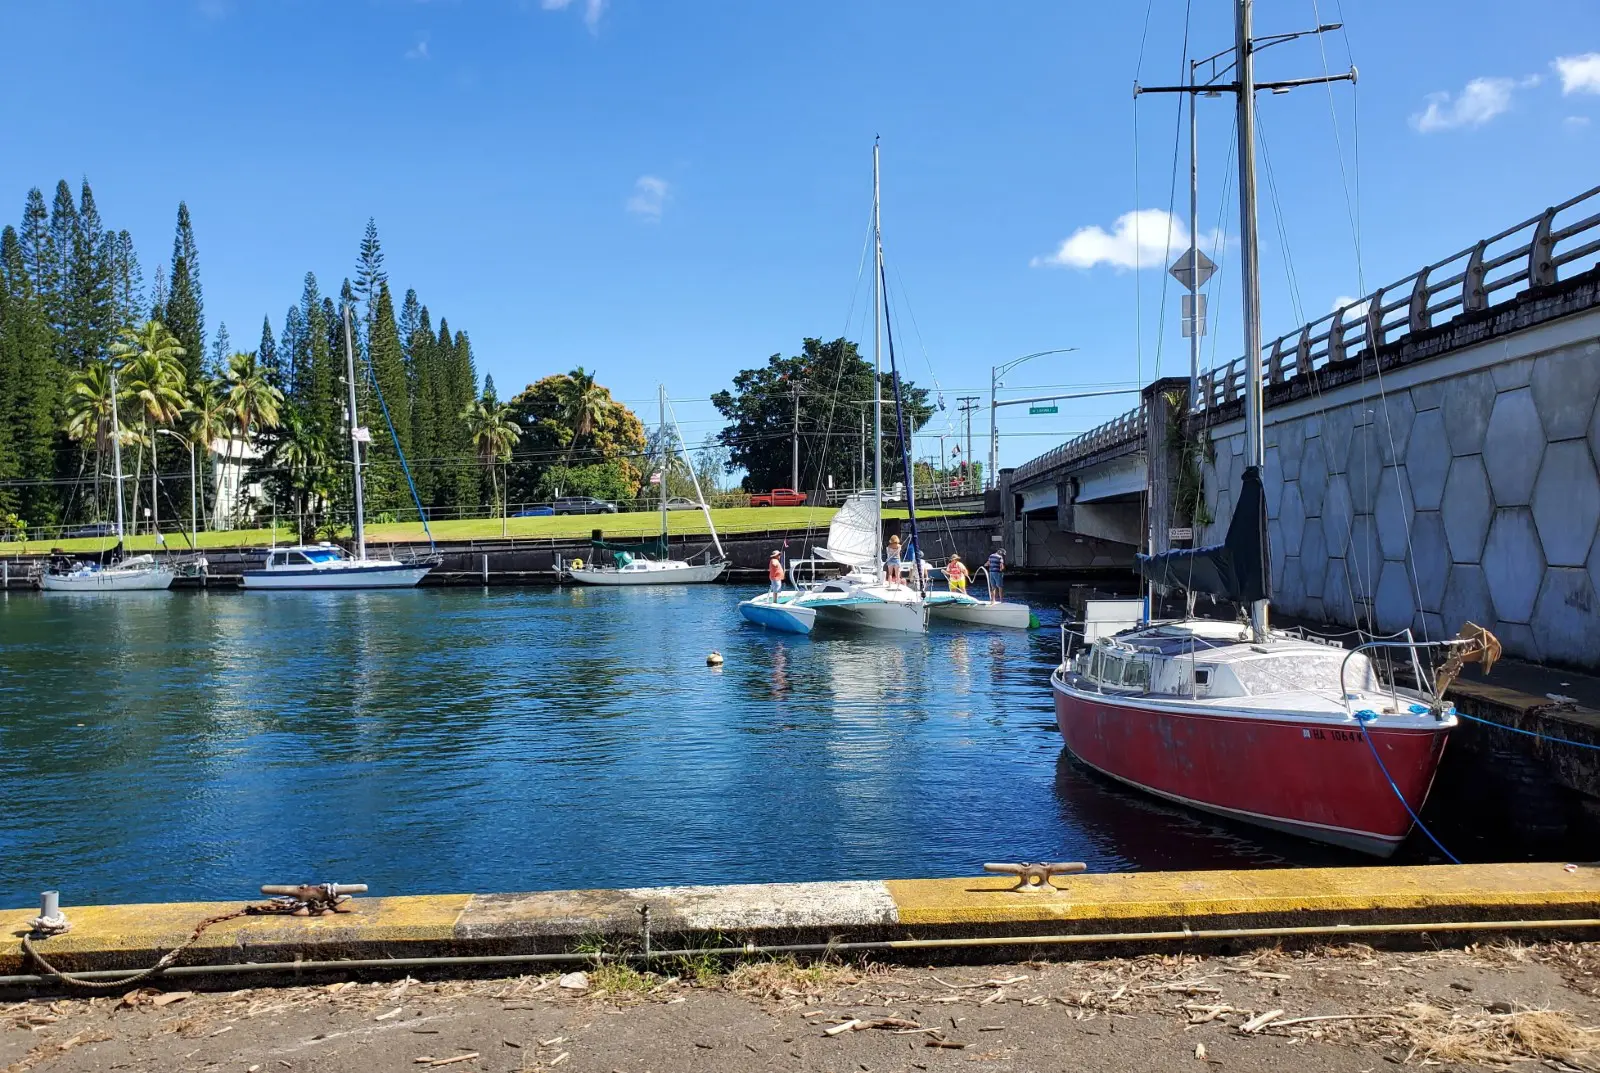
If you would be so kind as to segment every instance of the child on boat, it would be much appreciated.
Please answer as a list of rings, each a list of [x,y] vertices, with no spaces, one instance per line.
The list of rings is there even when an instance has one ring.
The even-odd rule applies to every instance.
[[[885,575],[886,583],[890,585],[900,585],[901,545],[898,535],[892,535],[889,540],[886,551],[886,566]]]
[[[775,550],[770,555],[768,568],[769,584],[769,591],[776,596],[782,588],[785,572],[782,564],[780,551]]]

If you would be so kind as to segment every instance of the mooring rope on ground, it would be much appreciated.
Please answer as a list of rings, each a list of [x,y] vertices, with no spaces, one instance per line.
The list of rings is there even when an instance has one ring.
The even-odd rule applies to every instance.
[[[1600,750],[1600,744],[1586,743],[1511,726],[1495,721],[1467,714],[1457,709],[1455,714],[1459,718],[1510,732],[1540,739],[1546,741],[1587,749]]]
[[[72,986],[94,991],[108,991],[127,987],[150,979],[169,967],[213,925],[254,913],[268,911],[253,905],[240,909],[206,918],[195,927],[187,939],[163,955],[153,966],[114,980],[104,981],[83,979],[50,963],[33,945],[31,933],[22,937],[22,948],[24,954],[48,974]]]

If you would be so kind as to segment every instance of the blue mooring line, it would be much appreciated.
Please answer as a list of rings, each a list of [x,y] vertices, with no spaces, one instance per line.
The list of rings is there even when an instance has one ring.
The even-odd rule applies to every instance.
[[[1397,798],[1408,813],[1416,826],[1453,865],[1463,863],[1447,849],[1443,845],[1424,824],[1420,817],[1412,808],[1388,772],[1366,727],[1366,721],[1361,717],[1363,713],[1357,712],[1356,719],[1358,726],[1381,772]]]
[[[1587,749],[1600,749],[1600,745],[1575,741],[1506,725],[1498,722],[1473,716],[1462,712],[1458,708],[1455,714],[1459,718],[1468,720],[1510,732],[1532,737],[1551,742]]]

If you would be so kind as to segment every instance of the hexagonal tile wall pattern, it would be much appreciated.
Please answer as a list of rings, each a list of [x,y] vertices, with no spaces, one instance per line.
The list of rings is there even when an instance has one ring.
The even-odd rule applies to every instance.
[[[1544,448],[1544,436],[1530,389],[1522,388],[1503,392],[1495,400],[1484,444],[1484,462],[1497,507],[1510,507],[1529,503]]]
[[[1413,620],[1416,610],[1411,576],[1404,562],[1390,561],[1383,564],[1373,608],[1379,630],[1389,633],[1399,632],[1409,627]]]
[[[1327,460],[1321,435],[1304,439],[1302,450],[1299,481],[1303,503],[1307,517],[1321,516],[1328,478]]]
[[[1418,413],[1415,418],[1405,457],[1409,481],[1417,509],[1435,510],[1439,508],[1451,458],[1449,446],[1444,434],[1442,410],[1435,409]]]
[[[1544,429],[1545,438],[1553,441],[1583,436],[1587,431],[1600,387],[1600,362],[1588,348],[1591,344],[1581,344],[1539,356],[1535,359],[1530,381],[1531,393]]]
[[[1596,612],[1595,591],[1586,569],[1553,568],[1546,570],[1535,605],[1531,627],[1542,657],[1571,664],[1590,664],[1594,658],[1594,639],[1600,619]]]
[[[1441,508],[1451,558],[1455,563],[1475,563],[1479,561],[1493,510],[1489,487],[1480,456],[1472,455],[1453,459],[1446,483]]]
[[[1391,560],[1406,559],[1412,543],[1410,531],[1411,515],[1406,475],[1404,467],[1392,467],[1385,470],[1381,478],[1375,513],[1381,550],[1383,558]]]
[[[1450,565],[1443,521],[1439,511],[1418,511],[1413,516],[1411,526],[1412,547],[1417,549],[1411,560],[1422,609],[1431,612],[1438,612],[1442,604]]]
[[[1445,420],[1445,434],[1452,453],[1456,455],[1476,454],[1482,450],[1488,422],[1496,394],[1496,389],[1491,375],[1487,371],[1471,373],[1446,381],[1442,404]]]
[[[1504,622],[1529,622],[1545,566],[1545,562],[1531,512],[1526,506],[1497,509],[1484,548],[1482,564],[1485,576],[1499,619]]]
[[[1415,415],[1414,406],[1409,391],[1386,392],[1375,401],[1374,425],[1378,434],[1378,443],[1383,465],[1394,465],[1404,460]]]
[[[1567,440],[1547,445],[1531,499],[1533,513],[1548,565],[1553,566],[1581,566],[1585,564],[1600,517],[1600,486],[1586,440]]]

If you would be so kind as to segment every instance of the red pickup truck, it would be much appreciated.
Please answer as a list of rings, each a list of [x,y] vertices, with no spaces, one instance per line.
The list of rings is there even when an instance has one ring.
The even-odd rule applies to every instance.
[[[804,505],[807,499],[806,494],[797,492],[789,488],[779,488],[763,494],[753,494],[750,498],[750,507],[791,507]]]

